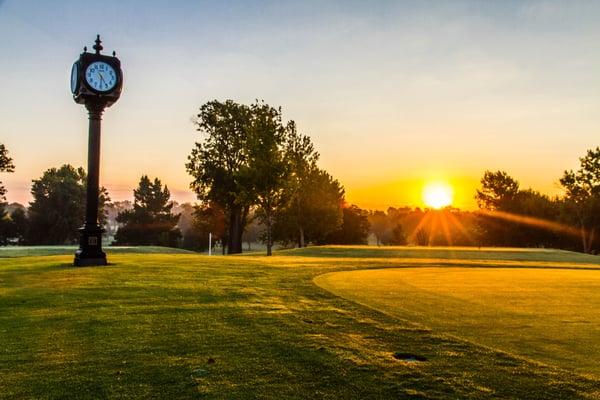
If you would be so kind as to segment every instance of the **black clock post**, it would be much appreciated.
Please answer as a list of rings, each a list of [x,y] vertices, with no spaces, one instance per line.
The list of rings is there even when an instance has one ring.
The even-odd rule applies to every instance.
[[[79,249],[75,252],[74,266],[80,266],[107,265],[106,255],[102,249],[102,236],[103,230],[98,221],[99,195],[99,175],[101,132],[101,120],[104,109],[110,106],[119,99],[122,87],[123,76],[119,60],[116,56],[115,52],[110,56],[99,54],[103,48],[99,34],[93,47],[95,53],[88,53],[86,46],[79,58],[73,65],[71,75],[71,90],[76,103],[85,105],[89,115],[89,131],[86,210],[84,226],[80,229],[80,240]]]

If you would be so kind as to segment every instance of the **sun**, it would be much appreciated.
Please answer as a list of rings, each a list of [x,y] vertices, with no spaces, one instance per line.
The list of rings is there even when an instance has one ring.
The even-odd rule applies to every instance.
[[[426,206],[436,209],[439,209],[451,205],[453,200],[453,189],[449,184],[445,183],[428,183],[423,189],[423,200]]]

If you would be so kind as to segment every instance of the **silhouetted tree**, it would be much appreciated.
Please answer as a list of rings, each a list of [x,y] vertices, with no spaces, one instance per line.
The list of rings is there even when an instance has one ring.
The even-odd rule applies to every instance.
[[[79,238],[79,229],[84,221],[86,197],[86,174],[83,168],[75,168],[70,165],[64,165],[59,168],[52,168],[45,171],[41,178],[33,181],[31,192],[33,199],[29,206],[28,215],[29,226],[26,240],[27,244],[43,244],[47,245],[76,243]],[[104,203],[111,201],[105,188],[101,188],[99,199],[99,222],[102,226],[106,220],[104,209]]]
[[[370,212],[369,217],[370,229],[377,241],[377,245],[407,245],[407,238],[404,229],[403,222],[411,213],[410,208],[402,208],[398,209],[393,207],[389,207],[387,213],[379,210]]]
[[[492,210],[500,209],[504,203],[511,200],[517,193],[519,189],[519,183],[503,171],[499,171],[493,172],[489,171],[485,171],[483,178],[481,180],[481,190],[478,189],[476,193],[476,199],[479,206],[481,208]]]
[[[597,236],[600,231],[600,146],[593,150],[588,150],[586,155],[580,158],[580,168],[576,171],[565,171],[563,176],[560,180],[561,185],[566,189],[566,202],[567,218],[573,223],[580,227],[581,234],[582,250],[587,253],[600,250],[600,245]]]
[[[0,182],[0,245],[5,245],[7,242],[10,235],[11,227],[11,221],[5,209],[6,205],[6,190],[1,181]],[[15,167],[12,158],[9,157],[8,152],[4,144],[0,144],[0,172],[14,172]]]
[[[248,251],[251,251],[251,244],[259,241],[264,235],[265,227],[261,224],[259,220],[255,215],[251,213],[248,220],[248,224],[246,225],[245,230],[243,236],[243,240],[247,245]]]
[[[326,236],[325,243],[332,244],[367,244],[369,229],[368,212],[355,205],[351,205],[343,208],[343,223],[339,229]]]
[[[384,243],[389,235],[390,225],[388,217],[385,212],[377,210],[370,213],[369,220],[371,231],[375,237],[378,246]]]
[[[27,232],[29,228],[29,222],[27,216],[25,207],[20,207],[15,209],[10,215],[11,224],[10,237],[11,238],[16,240],[16,244],[20,245],[26,243]]]
[[[118,230],[115,236],[115,243],[121,245],[157,245],[175,247],[180,236],[180,231],[176,227],[179,216],[172,213],[173,204],[170,200],[170,192],[165,184],[164,190],[161,181],[156,177],[153,182],[145,175],[140,178],[138,188],[134,190],[134,200],[133,209],[124,211],[118,214],[117,221],[123,225]]]
[[[8,151],[4,144],[0,144],[0,172],[10,172],[8,173],[14,172],[15,167],[12,158],[8,156]],[[1,181],[0,182],[0,205],[1,207],[0,212],[4,212],[3,206],[6,199],[5,194],[6,196],[6,190]]]
[[[414,237],[415,235],[416,244],[420,246],[425,246],[429,245],[430,240],[429,239],[429,235],[424,229],[420,228],[415,232]]]
[[[185,247],[197,250],[204,250],[208,248],[209,234],[212,234],[212,246],[214,247],[219,240],[222,244],[223,251],[225,251],[225,247],[227,231],[227,218],[222,207],[214,203],[209,204],[202,204],[194,206],[192,225],[191,229],[184,237]]]
[[[398,246],[407,244],[407,239],[402,225],[400,222],[396,222],[395,226],[390,230],[390,234],[385,238],[383,244],[386,245],[394,245]]]

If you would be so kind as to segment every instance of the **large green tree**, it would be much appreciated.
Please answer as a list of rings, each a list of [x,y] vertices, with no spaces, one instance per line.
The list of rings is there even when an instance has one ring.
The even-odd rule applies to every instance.
[[[580,167],[575,171],[571,170],[565,171],[563,177],[559,180],[566,192],[566,199],[567,218],[580,228],[582,248],[587,253],[600,250],[600,242],[597,237],[600,230],[600,146],[595,149],[588,150],[586,155],[580,158]]]
[[[0,172],[14,172],[15,167],[13,161],[11,157],[9,157],[8,151],[4,144],[0,144]],[[4,203],[6,199],[5,194],[6,196],[6,190],[1,181],[0,182],[0,203]],[[3,206],[1,212],[4,212]]]
[[[153,182],[145,175],[141,177],[137,190],[134,188],[134,200],[133,209],[124,211],[118,214],[117,221],[121,224],[115,236],[115,243],[122,245],[157,245],[175,247],[181,234],[176,227],[179,216],[172,213],[173,204],[170,200],[170,192],[167,186],[163,187],[161,181],[156,177]]]
[[[250,180],[254,185],[253,189],[256,200],[256,215],[265,228],[265,240],[267,248],[267,257],[272,254],[273,237],[272,230],[276,211],[285,204],[287,194],[285,188],[291,173],[291,164],[286,151],[286,141],[295,127],[292,121],[287,127],[283,125],[282,120],[281,109],[276,109],[262,102],[251,105],[251,121],[249,129],[248,152],[248,162],[250,166]]]
[[[202,105],[195,121],[197,128],[203,135],[203,140],[196,143],[189,157],[186,166],[187,170],[193,178],[191,186],[203,204],[220,204],[227,218],[228,238],[227,249],[229,254],[242,253],[242,236],[249,211],[255,200],[255,194],[248,151],[249,147],[249,131],[251,116],[251,111],[250,107],[236,103],[230,99],[224,102],[213,100]]]
[[[328,234],[338,229],[342,223],[342,206],[344,202],[344,190],[340,183],[325,171],[317,166],[319,155],[309,137],[298,133],[296,124],[292,121],[285,126],[287,131],[285,152],[290,168],[284,190],[285,203],[277,210],[274,231],[275,239],[285,243],[294,243],[301,247],[306,246],[310,240],[315,243],[323,242]]]
[[[184,233],[183,241],[184,247],[194,250],[204,250],[208,248],[209,242],[209,235],[211,238],[211,246],[214,247],[217,242],[221,242],[223,253],[225,250],[224,242],[226,242],[227,234],[227,226],[225,213],[219,205],[215,204],[200,204],[194,206],[194,210],[192,216],[192,223],[189,230]]]
[[[344,201],[344,190],[340,183],[325,171],[313,166],[290,182],[289,194],[287,203],[278,210],[274,230],[275,239],[285,243],[295,243],[300,247],[306,246],[309,242],[316,243],[324,243],[328,235],[341,227],[343,220],[342,208]]]
[[[6,244],[12,230],[12,225],[11,220],[5,209],[6,205],[6,190],[1,181],[0,182],[0,244]],[[0,144],[0,172],[14,172],[15,167],[12,158],[8,156],[8,151],[4,144]]]
[[[76,243],[79,238],[78,229],[83,225],[85,213],[86,193],[86,174],[83,168],[75,168],[70,165],[64,165],[59,168],[48,169],[39,179],[33,180],[31,191],[34,200],[29,205],[28,215],[29,227],[26,240],[28,244],[61,244]],[[104,209],[104,204],[110,200],[106,189],[101,187],[99,201],[99,222],[102,226],[106,220]]]

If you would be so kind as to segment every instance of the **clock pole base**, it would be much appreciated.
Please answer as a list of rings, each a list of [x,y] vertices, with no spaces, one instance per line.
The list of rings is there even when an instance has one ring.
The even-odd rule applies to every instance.
[[[80,244],[79,248],[75,253],[74,262],[74,266],[102,266],[107,265],[107,260],[106,255],[102,250],[102,234],[103,230],[97,225],[90,226],[85,226],[80,229]]]
[[[107,265],[107,260],[105,255],[102,257],[92,257],[94,258],[86,257],[82,256],[76,253],[74,261],[74,266],[82,267],[85,266],[103,266]]]

